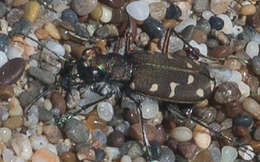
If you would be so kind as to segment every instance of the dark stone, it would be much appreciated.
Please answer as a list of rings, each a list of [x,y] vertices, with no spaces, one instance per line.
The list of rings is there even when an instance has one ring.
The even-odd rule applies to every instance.
[[[43,70],[37,67],[30,67],[28,71],[30,73],[28,74],[34,77],[40,81],[45,84],[48,84],[49,85],[54,83],[55,81],[55,75],[52,73],[48,71]]]
[[[150,143],[151,147],[150,145],[152,157],[154,159],[158,159],[160,157],[161,153],[161,147],[159,143],[155,141],[154,141]]]
[[[38,109],[39,113],[39,120],[44,122],[52,120],[53,117],[51,112],[44,108],[39,107]]]
[[[29,22],[29,20],[24,18],[24,19],[21,20],[16,23],[13,28],[11,32],[10,30],[10,36],[13,36],[18,34],[19,36],[19,34],[22,35],[20,34],[24,35],[28,35],[30,32],[32,28],[32,24],[30,20]]]
[[[19,80],[25,69],[25,67],[26,63],[24,59],[20,58],[16,58],[9,61],[4,65],[0,68],[0,85],[6,85],[15,83],[18,79]]]
[[[165,32],[165,30],[162,24],[162,23],[155,19],[151,17],[148,17],[144,22],[142,26],[143,31],[147,33],[151,38],[162,38]]]
[[[100,150],[99,148],[95,150],[96,160],[99,161],[103,160],[105,157],[105,153],[101,148]]]
[[[209,22],[211,26],[212,29],[221,30],[224,26],[224,21],[220,18],[215,16],[211,16],[213,17],[210,17]]]
[[[119,8],[123,6],[126,2],[126,0],[99,0],[99,2],[103,3],[113,8]]]
[[[125,140],[124,134],[121,132],[116,130],[116,131],[113,132],[109,134],[107,143],[109,146],[118,147],[119,147],[124,144]]]
[[[252,60],[252,68],[255,74],[260,75],[260,56],[255,56]]]
[[[8,49],[9,43],[9,39],[8,35],[1,33],[0,34],[0,51],[2,51],[6,53]]]
[[[10,10],[7,15],[6,18],[8,22],[8,24],[12,25],[11,26],[18,22],[23,16],[24,15],[24,11],[22,9],[18,8],[14,8]]]
[[[166,14],[165,18],[168,19],[179,19],[177,18],[181,17],[182,13],[181,9],[176,5],[172,4],[168,9],[167,7]]]
[[[236,101],[237,100],[241,97],[241,93],[239,89],[237,84],[234,82],[225,82],[223,83],[218,86],[214,96],[215,101],[221,104],[226,104],[230,102]]]
[[[248,127],[252,124],[253,120],[254,119],[250,116],[246,115],[239,115],[240,116],[236,116],[234,119],[233,117],[233,125],[236,126],[243,126]]]
[[[78,17],[76,13],[71,9],[65,9],[62,13],[62,17],[60,18],[64,21],[67,21],[68,22],[72,25],[76,24],[78,21]]]

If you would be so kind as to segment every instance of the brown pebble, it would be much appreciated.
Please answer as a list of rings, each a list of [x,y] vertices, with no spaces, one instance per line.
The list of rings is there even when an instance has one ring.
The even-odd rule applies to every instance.
[[[119,147],[124,144],[125,140],[124,134],[122,132],[115,130],[114,132],[110,133],[107,139],[107,144],[110,146],[115,147]]]
[[[187,159],[193,159],[193,157],[194,157],[196,153],[199,149],[194,143],[188,142],[181,142],[183,143],[179,143],[178,146],[178,151]]]
[[[62,162],[77,162],[77,159],[75,153],[71,152],[64,152],[61,154],[61,158]]]
[[[191,162],[213,162],[213,159],[211,154],[208,149],[202,151],[198,154],[197,155]]]
[[[255,5],[251,4],[247,4],[249,5],[245,5],[241,7],[240,14],[244,16],[254,15],[256,13],[256,9]]]
[[[32,22],[33,23],[37,18],[40,12],[40,4],[36,1],[30,1],[25,5],[24,12],[24,18],[25,18]]]
[[[78,149],[77,154],[77,158],[80,160],[88,160],[92,161],[95,160],[96,157],[95,152],[93,149],[88,146],[85,145]]]
[[[13,0],[12,3],[13,8],[14,7],[18,7],[26,4],[29,0]]]
[[[3,126],[8,128],[13,129],[20,128],[23,124],[24,123],[23,118],[22,116],[15,116],[8,118],[5,122],[4,120]]]
[[[54,108],[58,108],[59,109],[61,114],[64,114],[66,110],[66,104],[65,100],[63,96],[61,96],[61,94],[55,92],[53,93],[52,93],[51,97],[51,101],[53,105]]]
[[[253,148],[255,152],[260,152],[260,141],[257,141],[253,140],[248,144],[251,144],[249,145],[253,147],[251,148]]]
[[[129,129],[130,135],[130,137],[134,139],[142,141],[143,140],[143,136],[141,126],[138,122],[137,124],[134,124],[130,126],[130,131]],[[148,140],[149,141],[154,141],[157,135],[157,131],[155,127],[147,124],[144,124],[144,129],[145,129]]]
[[[103,13],[102,7],[100,3],[97,3],[97,5],[95,9],[96,10],[93,10],[90,14],[92,19],[93,19],[98,21],[101,17]]]
[[[227,117],[233,118],[237,116],[243,112],[242,105],[239,101],[235,100],[237,101],[230,102],[226,104],[225,103],[224,110],[225,112]]]
[[[58,142],[63,139],[63,138],[62,134],[60,130],[57,126],[53,125],[48,125],[43,127],[43,132],[46,136],[49,141],[50,142],[54,144],[60,143]]]
[[[124,108],[124,114],[123,112],[124,118],[125,120],[129,122],[131,123],[129,124],[134,124],[139,122],[139,116],[135,110],[134,109],[130,109],[126,108],[125,110]]]
[[[123,6],[126,2],[126,0],[99,0],[99,2],[103,3],[109,6],[110,7],[115,8],[119,8]]]
[[[7,100],[9,98],[13,97],[14,95],[14,90],[12,86],[11,85],[8,85],[4,86],[0,86],[0,99]]]
[[[61,37],[58,30],[54,24],[50,22],[49,22],[45,24],[44,27],[44,28],[48,33],[51,37],[57,40],[60,40],[61,38]]]
[[[71,4],[71,5],[73,9],[79,16],[83,16],[87,15],[92,12],[95,8],[97,4],[97,0],[73,0]]]
[[[167,139],[167,135],[165,130],[163,126],[164,125],[160,125],[156,127],[157,129],[157,135],[155,141],[156,141],[160,144],[163,144]]]
[[[165,29],[167,29],[174,28],[178,23],[178,21],[174,19],[167,19],[163,21],[163,25]]]
[[[198,43],[206,43],[207,41],[207,34],[202,30],[195,28],[193,32],[193,34],[191,40],[194,40]]]
[[[36,30],[35,33],[36,37],[40,40],[43,40],[48,38],[49,37],[49,33],[44,29],[40,28]]]
[[[84,50],[85,50],[85,47],[83,45],[75,43],[76,42],[69,41],[65,41],[65,45],[66,44],[70,45],[71,49],[71,53],[72,57],[73,57],[77,59],[81,58],[82,55]]]
[[[20,58],[14,58],[16,59],[12,59],[9,61],[4,65],[0,68],[0,85],[7,85],[15,83],[20,78],[24,71],[26,63],[25,63],[24,59]]]
[[[246,137],[250,136],[250,134],[248,128],[244,126],[237,126],[233,129],[233,133],[235,136],[242,137]]]
[[[219,58],[225,57],[231,55],[233,52],[233,48],[230,46],[217,46],[219,47],[215,47],[210,50],[209,51],[208,55],[212,57]]]

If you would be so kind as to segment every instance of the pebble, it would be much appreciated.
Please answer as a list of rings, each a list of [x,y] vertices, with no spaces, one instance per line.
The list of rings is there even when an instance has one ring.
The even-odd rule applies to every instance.
[[[260,127],[257,127],[254,132],[254,139],[259,141],[260,139]]]
[[[6,143],[10,140],[12,136],[12,132],[9,128],[1,127],[0,130],[0,136],[1,142]]]
[[[255,5],[251,4],[247,4],[249,5],[245,5],[241,7],[240,12],[241,15],[246,16],[254,15],[256,13],[256,9]]]
[[[11,117],[14,116],[22,116],[23,114],[23,110],[18,99],[14,97],[12,98],[11,99],[9,103],[9,114]]]
[[[198,13],[202,13],[204,11],[208,9],[209,5],[209,0],[196,0],[195,2],[194,0],[193,10]]]
[[[112,8],[109,7],[105,5],[101,5],[102,11],[102,16],[100,17],[100,21],[104,23],[109,23],[112,19]]]
[[[211,143],[211,138],[209,130],[197,124],[195,128],[193,130],[193,139],[197,146],[202,149],[207,149]]]
[[[248,97],[246,98],[245,98],[242,104],[243,104],[243,109],[252,115],[258,120],[260,120],[260,105],[253,99],[249,97]]]
[[[125,138],[123,133],[119,131],[115,131],[111,133],[110,133],[108,137],[108,142],[106,143],[110,146],[115,147],[119,147],[123,145],[125,141]]]
[[[167,8],[165,18],[168,19],[177,19],[181,17],[182,15],[182,10],[179,8],[180,7],[174,4],[171,4],[170,7]]]
[[[14,25],[11,32],[10,31],[10,35],[14,35],[19,34],[28,35],[30,32],[32,28],[32,22],[27,19],[24,18],[22,19],[16,23]]]
[[[71,152],[63,152],[61,155],[60,160],[61,158],[62,162],[77,162],[77,159],[75,153]]]
[[[232,22],[228,16],[224,14],[220,14],[216,16],[220,18],[224,21],[224,25],[221,31],[222,31],[226,34],[233,34],[233,26]]]
[[[176,140],[176,141],[180,142],[184,142],[188,141],[192,139],[192,132],[189,128],[185,127],[177,127],[173,129],[172,129],[170,133],[170,136]]]
[[[150,13],[151,17],[153,17],[155,19],[160,21],[163,20],[166,14],[166,8],[167,10],[166,5],[166,4],[162,2],[157,2],[149,4]]]
[[[52,103],[54,108],[58,108],[59,109],[61,114],[64,114],[66,110],[66,102],[63,96],[60,96],[62,95],[56,92],[55,92],[53,93],[52,93],[51,97],[51,101]]]
[[[0,52],[6,53],[8,50],[9,43],[9,39],[8,35],[1,33],[0,34]]]
[[[34,23],[38,16],[40,12],[40,4],[36,1],[28,1],[30,2],[26,3],[24,10],[24,18],[28,19],[31,23]]]
[[[146,97],[142,103],[141,102],[142,108],[141,106],[142,115],[144,119],[151,119],[153,118],[158,114],[159,110],[159,106],[157,101],[150,98]]]
[[[12,147],[17,155],[24,159],[25,160],[29,160],[31,157],[33,153],[32,148],[30,142],[30,141],[27,136],[23,134],[17,133],[12,136],[11,143]]]
[[[225,82],[221,84],[220,84],[217,89],[214,96],[215,101],[217,101],[219,103],[224,104],[237,100],[241,97],[241,93],[239,89],[237,84],[234,82]]]
[[[25,64],[26,64],[24,60],[20,58],[16,58],[9,61],[0,68],[0,85],[6,85],[15,83],[20,78],[23,73],[25,68]]]
[[[108,102],[100,102],[99,104],[98,102],[97,109],[97,110],[99,118],[105,121],[110,121],[113,117],[114,113],[113,106]]]
[[[14,96],[14,90],[12,86],[11,85],[8,85],[4,86],[0,86],[0,99],[4,100],[8,100],[10,98]]]
[[[252,70],[253,70],[255,74],[260,75],[260,56],[256,55],[258,56],[254,56],[252,60]]]
[[[128,155],[133,159],[143,155],[144,152],[143,151],[140,144],[134,141],[127,141],[129,142],[125,142],[120,148],[120,153],[122,154],[126,154]]]
[[[49,85],[54,83],[55,81],[55,75],[52,73],[48,71],[41,69],[37,67],[30,67],[28,71],[30,73],[28,74],[34,77],[43,83]]]
[[[97,4],[97,0],[73,0],[71,5],[74,11],[80,16],[85,16],[92,12],[95,8]]]
[[[212,29],[220,30],[223,29],[224,25],[224,20],[219,17],[215,16],[211,16],[209,20],[209,22],[211,26]]]
[[[44,30],[48,32],[48,36],[49,35],[53,38],[57,40],[61,39],[61,37],[58,30],[54,24],[50,22],[46,23],[44,26]]]
[[[120,160],[120,162],[132,162],[131,157],[126,155],[122,156],[122,158]]]
[[[216,14],[216,15],[221,14],[227,11],[227,10],[229,6],[231,1],[227,0],[213,0],[211,1],[210,2],[210,10]]]
[[[233,147],[231,146],[224,146],[223,148],[222,146],[222,150],[221,153],[222,151],[221,161],[224,162],[235,162],[233,161],[237,158],[238,154],[237,150]]]
[[[127,7],[126,5],[126,10],[129,15],[134,19],[139,21],[143,21],[147,19],[149,16],[150,11],[148,3],[144,2],[139,0],[140,1],[135,1],[128,3]]]
[[[102,6],[100,3],[97,3],[97,5],[95,9],[90,13],[91,18],[95,20],[100,20],[101,17],[103,13]],[[112,19],[113,17],[113,11],[112,13]]]
[[[40,162],[38,161],[45,162],[60,162],[59,157],[53,153],[46,149],[43,148],[38,150],[33,154],[32,158],[32,162]]]
[[[208,149],[210,153],[212,156],[212,158],[213,162],[220,162],[221,158],[221,154],[220,149],[212,144],[213,145],[210,145],[209,149]]]
[[[141,126],[138,122],[137,124],[135,124],[131,125],[129,130],[130,134],[130,138],[131,137],[134,139],[141,141],[143,140],[143,136]],[[157,129],[155,127],[148,124],[144,124],[144,128],[147,135],[147,139],[150,141],[152,141],[156,138],[157,134]]]
[[[165,33],[165,30],[162,24],[162,23],[155,19],[151,17],[147,18],[144,22],[142,26],[143,31],[147,33],[150,37],[151,38],[162,38],[164,33]]]
[[[213,162],[213,158],[211,154],[208,149],[204,150],[203,150],[200,152],[199,153],[195,158],[195,159],[191,161],[194,162]]]
[[[39,149],[47,147],[48,143],[48,141],[46,137],[41,135],[37,136],[34,136],[30,137],[31,147],[32,145],[33,150],[39,150]]]
[[[74,10],[70,9],[66,9],[62,11],[62,14],[61,19],[64,21],[68,22],[72,25],[77,23],[78,21],[78,17],[76,13],[75,14]]]
[[[0,18],[2,18],[6,13],[7,9],[6,5],[2,2],[0,2]]]
[[[175,27],[175,31],[178,33],[185,29],[186,27],[191,25],[196,26],[197,25],[197,21],[196,20],[191,18],[188,18],[186,19],[181,22]]]
[[[26,4],[26,2],[27,4],[29,0],[16,0],[12,1],[12,4],[10,4],[14,7],[18,7]]]
[[[249,161],[253,159],[254,159],[254,158],[256,154],[254,153],[254,149],[249,145],[245,145],[245,149],[244,147],[239,147],[238,152],[238,153],[242,159],[247,160],[245,161]]]
[[[89,133],[88,129],[85,124],[75,119],[72,119],[67,122],[66,123],[64,129],[66,136],[77,143],[83,143],[87,141],[89,137]]]
[[[255,41],[251,41],[247,44],[246,49],[247,50],[245,50],[248,55],[250,58],[255,58],[253,57],[258,56],[259,51],[259,47],[257,43]]]
[[[105,4],[113,8],[121,8],[126,2],[126,0],[99,0],[100,2]]]
[[[65,50],[63,46],[59,43],[55,41],[50,40],[50,41],[47,42],[46,47],[50,49],[54,52],[60,56],[64,56],[65,54]]]
[[[193,159],[196,154],[196,153],[198,150],[198,146],[196,144],[189,142],[183,142],[179,144],[178,143],[178,148],[177,148],[180,154],[183,155],[184,158],[187,159]]]
[[[251,116],[247,115],[239,115],[233,118],[233,125],[238,126],[242,126],[249,127],[251,126],[253,122],[253,118]]]
[[[1,51],[0,52],[0,68],[4,66],[3,65],[7,63],[8,61],[8,59],[5,53]]]
[[[16,58],[22,58],[25,51],[26,50],[22,48],[17,46],[10,46],[8,50],[7,54],[6,54],[9,60]]]
[[[53,114],[49,111],[46,109],[42,107],[40,107],[38,108],[39,116],[39,120],[41,121],[45,121],[43,122],[49,121],[53,119]]]
[[[192,40],[188,43],[193,47],[194,47],[198,49],[202,55],[207,56],[208,50],[206,44],[202,43],[201,44],[196,42],[197,41]]]
[[[12,8],[7,14],[6,18],[8,22],[8,24],[12,25],[11,26],[18,22],[23,16],[24,15],[24,11],[22,9],[18,8]]]
[[[21,127],[23,125],[24,121],[22,117],[20,116],[15,116],[8,118],[5,122],[4,120],[3,126],[11,129],[15,129]]]
[[[46,136],[49,142],[56,144],[57,143],[61,140],[59,139],[63,139],[63,136],[60,130],[57,126],[52,125],[48,125],[43,127],[43,132]]]

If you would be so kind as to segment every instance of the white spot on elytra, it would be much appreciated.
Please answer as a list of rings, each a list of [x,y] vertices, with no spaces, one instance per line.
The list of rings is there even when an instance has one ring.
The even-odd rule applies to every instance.
[[[204,90],[200,88],[196,91],[196,93],[199,97],[203,97],[204,95]]]
[[[192,65],[189,63],[187,63],[187,67],[190,68],[192,68]]]
[[[171,82],[170,85],[171,92],[170,93],[169,98],[173,97],[175,94],[175,88],[180,84],[173,82]]]
[[[133,90],[135,90],[135,83],[133,82],[130,83],[130,88]]]
[[[195,78],[191,75],[188,76],[188,80],[187,84],[189,84],[193,83],[194,79]]]
[[[154,84],[156,83],[152,84],[152,85],[149,91],[154,92],[156,92],[158,89],[158,84]]]

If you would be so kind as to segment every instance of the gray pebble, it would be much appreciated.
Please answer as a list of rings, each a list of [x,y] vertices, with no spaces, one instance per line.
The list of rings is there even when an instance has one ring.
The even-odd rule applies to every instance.
[[[163,147],[161,150],[161,154],[159,160],[161,162],[175,162],[175,155],[172,150],[167,147]]]
[[[30,67],[28,71],[30,73],[28,74],[34,77],[39,80],[45,84],[48,84],[49,85],[54,83],[55,81],[55,75],[52,73],[41,69],[36,67]]]
[[[16,23],[12,29],[12,31],[10,33],[11,36],[19,34],[28,35],[30,32],[32,28],[32,23],[28,20],[24,18],[24,19],[21,20]]]
[[[6,5],[4,3],[0,2],[0,18],[1,18],[6,14],[7,8],[6,10]]]
[[[9,43],[9,39],[8,35],[0,33],[0,51],[2,51],[6,53],[8,49]]]
[[[255,56],[252,60],[252,68],[255,73],[255,74],[260,75],[260,57],[259,56]]]

